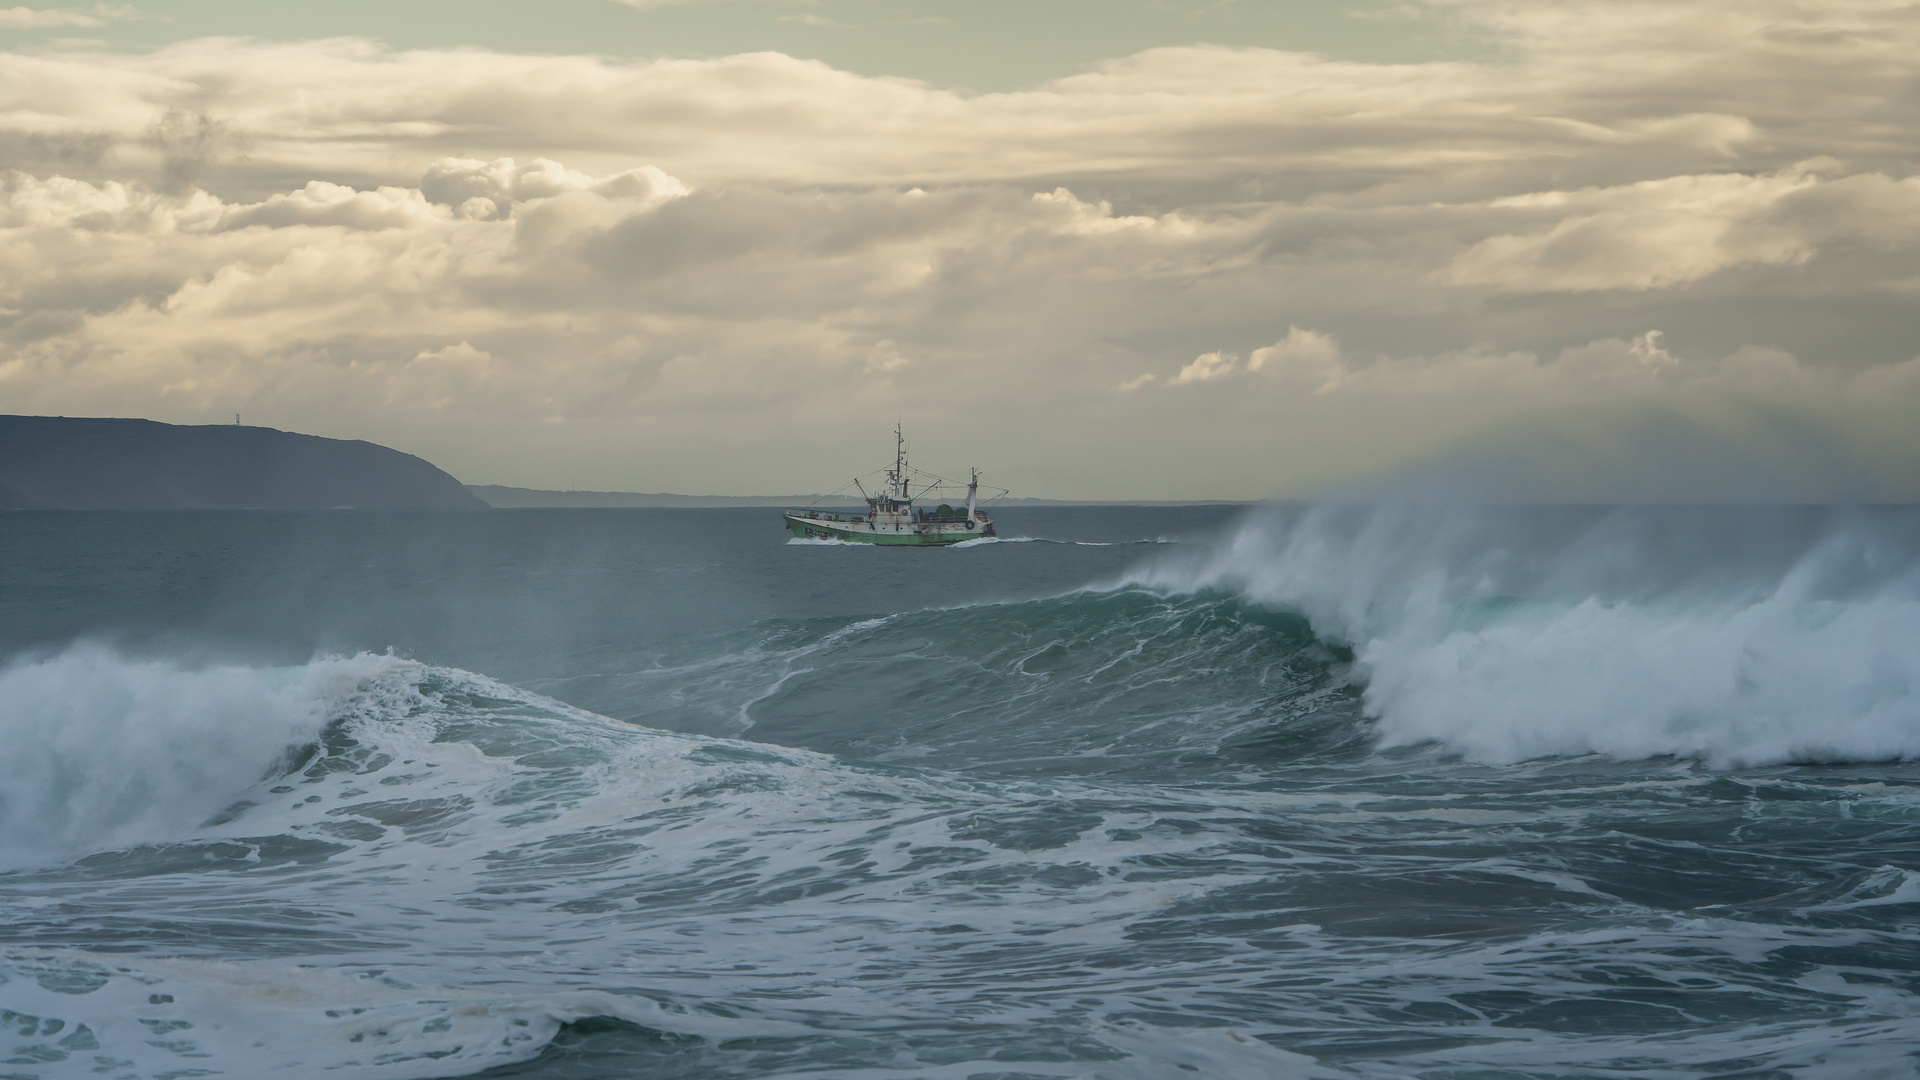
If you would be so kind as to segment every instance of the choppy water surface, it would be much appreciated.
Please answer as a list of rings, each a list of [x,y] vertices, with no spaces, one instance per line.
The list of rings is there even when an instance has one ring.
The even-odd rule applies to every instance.
[[[0,528],[0,1076],[783,1077],[1911,1077],[1920,1069],[1920,673],[1920,510],[1286,508],[1007,511],[1002,531],[1033,540],[921,552],[787,544],[768,511],[528,511],[478,515],[12,514]]]

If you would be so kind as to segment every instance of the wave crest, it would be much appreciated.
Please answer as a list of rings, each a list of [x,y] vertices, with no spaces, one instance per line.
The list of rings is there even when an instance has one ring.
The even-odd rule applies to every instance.
[[[1732,767],[1812,760],[1880,760],[1920,758],[1920,516],[1906,509],[1748,508],[1459,508],[1382,506],[1275,507],[1251,517],[1208,552],[1143,567],[1128,582],[1181,591],[1226,587],[1258,603],[1300,610],[1320,633],[1353,645],[1367,708],[1387,746],[1437,741],[1475,760],[1493,763],[1598,753],[1626,760],[1674,754]]]
[[[83,853],[179,837],[230,805],[287,758],[288,750],[316,741],[326,723],[351,701],[366,697],[381,678],[420,666],[398,658],[365,654],[285,668],[188,667],[171,661],[129,659],[97,645],[78,645],[58,654],[13,664],[0,674],[0,803],[0,869],[34,865]]]

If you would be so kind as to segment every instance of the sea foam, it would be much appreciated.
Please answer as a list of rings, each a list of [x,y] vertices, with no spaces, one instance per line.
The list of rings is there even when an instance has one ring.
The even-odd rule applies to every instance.
[[[1473,759],[1492,763],[1598,753],[1625,760],[1674,754],[1721,766],[1920,757],[1920,543],[1907,517],[1818,508],[1451,508],[1405,505],[1273,507],[1254,514],[1205,553],[1156,561],[1129,576],[1128,583],[1180,591],[1230,589],[1255,602],[1302,611],[1320,634],[1352,645],[1367,707],[1386,746],[1438,741]]]
[[[170,661],[130,659],[98,645],[82,644],[55,655],[13,663],[0,676],[0,835],[0,869],[20,868],[78,854],[180,837],[242,796],[299,745],[310,744],[343,702],[365,692],[369,678],[409,662],[385,656],[327,659],[291,668],[193,667]]]

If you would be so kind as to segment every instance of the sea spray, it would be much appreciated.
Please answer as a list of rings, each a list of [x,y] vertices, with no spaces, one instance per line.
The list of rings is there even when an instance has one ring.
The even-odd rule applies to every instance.
[[[878,557],[786,544],[759,512],[531,512],[455,522],[374,515],[170,515],[133,530],[107,515],[19,518],[48,544],[0,567],[0,633],[100,685],[152,678],[153,715],[223,715],[226,735],[160,724],[179,745],[98,758],[101,791],[175,757],[204,770],[207,813],[83,831],[0,874],[0,1061],[23,1078],[498,1074],[518,1078],[1025,1077],[1610,1077],[1675,1080],[1736,1073],[1846,1079],[1910,1075],[1915,1051],[1920,764],[1887,760],[1740,766],[1711,747],[1772,738],[1759,713],[1692,743],[1600,713],[1608,754],[1558,755],[1565,727],[1536,724],[1526,695],[1552,701],[1596,640],[1667,640],[1664,649],[1606,651],[1636,693],[1665,702],[1707,662],[1751,652],[1751,692],[1790,722],[1839,688],[1854,733],[1900,695],[1913,512],[1549,508],[1445,513],[1331,508],[1310,528],[1252,520],[1211,542],[1153,548],[1024,543]],[[77,626],[181,625],[198,603],[203,625],[254,632],[225,662],[170,660],[162,642],[84,662],[59,644]],[[1034,510],[1019,534],[1102,543],[1193,533],[1172,510]],[[1391,726],[1423,705],[1476,723],[1408,745]],[[246,727],[282,699],[289,699],[290,756]],[[250,687],[236,709],[208,710],[207,673]],[[1543,730],[1549,755],[1507,764],[1501,751]],[[1369,719],[1395,671],[1414,689]],[[1637,759],[1637,740],[1699,750]],[[422,660],[353,654],[395,641]],[[265,767],[193,765],[232,751]],[[304,660],[323,637],[346,657]],[[184,655],[223,655],[189,636]]]
[[[51,656],[18,661],[0,671],[0,833],[0,868],[28,865],[51,858],[178,836],[243,796],[292,751],[317,739],[323,725],[351,699],[368,694],[368,682],[406,662],[369,655],[287,668],[190,667],[163,660],[125,658],[102,646],[81,645]]]
[[[1124,581],[1164,590],[1230,589],[1258,603],[1304,612],[1319,634],[1352,644],[1366,705],[1386,746],[1435,741],[1483,762],[1598,753],[1626,759],[1673,754],[1723,766],[1805,760],[1888,760],[1920,756],[1920,536],[1909,514],[1820,508],[1472,508],[1392,503],[1276,508],[1254,515],[1207,550],[1158,560],[1129,573]]]
[[[1816,1076],[1896,1067],[1911,996],[1863,977],[1898,953],[1906,852],[1916,789],[1895,775],[1727,782],[1683,768],[1598,773],[1589,765],[1493,771],[1361,761],[1330,770],[1244,763],[1199,782],[1024,779],[860,766],[808,751],[620,726],[464,671],[397,664],[375,680],[410,687],[410,707],[352,706],[322,734],[318,756],[258,789],[259,802],[158,844],[0,877],[0,900],[12,913],[0,1005],[16,1015],[3,1048],[44,1080],[111,1067],[119,1075],[446,1076],[537,1058],[566,1025],[597,1017],[608,1067],[674,1076],[836,1074],[942,1077],[998,1070],[1039,1077],[1270,1076],[1276,1069],[1350,1078],[1570,1061],[1634,1076],[1678,1076],[1731,1055]],[[1726,835],[1821,837],[1759,863]],[[571,1075],[564,1055],[544,1075]]]

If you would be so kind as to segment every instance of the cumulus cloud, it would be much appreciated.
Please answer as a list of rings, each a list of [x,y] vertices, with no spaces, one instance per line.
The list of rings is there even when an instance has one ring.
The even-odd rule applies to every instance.
[[[1796,417],[1859,450],[1882,494],[1914,487],[1907,419],[1920,404],[1910,317],[1920,285],[1920,123],[1904,108],[1920,26],[1879,1],[1542,5],[1452,1],[1422,7],[1479,23],[1508,47],[1499,63],[1363,64],[1265,49],[1157,48],[1021,92],[971,96],[772,54],[646,61],[384,48],[365,42],[194,41],[143,55],[54,50],[0,55],[0,218],[0,392],[17,411],[133,413],[186,421],[242,412],[284,426],[399,443],[474,481],[630,489],[797,490],[865,466],[870,443],[836,435],[805,456],[786,452],[795,414],[841,433],[904,412],[936,459],[943,445],[1033,493],[1087,496],[1252,496],[1321,490],[1558,410],[1672,407],[1730,428],[1739,409]]]
[[[1216,351],[1202,354],[1181,369],[1173,380],[1175,384],[1207,381],[1232,374],[1237,370],[1238,358]]]
[[[1277,373],[1283,371],[1296,380],[1304,375],[1310,382],[1317,372],[1322,379],[1315,392],[1324,392],[1339,387],[1345,373],[1338,344],[1329,335],[1291,325],[1285,337],[1276,344],[1253,350],[1242,366],[1239,357],[1217,351],[1203,354],[1181,368],[1169,385],[1209,381],[1239,374],[1250,375],[1268,368]]]
[[[1340,362],[1340,349],[1330,335],[1290,325],[1285,337],[1275,344],[1256,350],[1250,355],[1247,366],[1249,371],[1260,371],[1271,362],[1277,368],[1283,366],[1296,370],[1334,367]],[[1326,388],[1336,385],[1330,382]]]
[[[257,204],[222,207],[220,227],[231,229],[252,227],[281,228],[294,225],[337,225],[359,230],[405,228],[432,213],[422,190],[383,187],[372,191],[362,191],[316,179],[295,192],[274,195]]]
[[[457,207],[465,217],[507,217],[515,203],[549,198],[573,192],[586,192],[652,202],[687,195],[686,187],[653,165],[630,169],[598,180],[541,157],[519,166],[511,157],[486,161],[448,158],[430,165],[420,183],[420,192],[431,202]],[[474,200],[488,205],[482,209]]]

